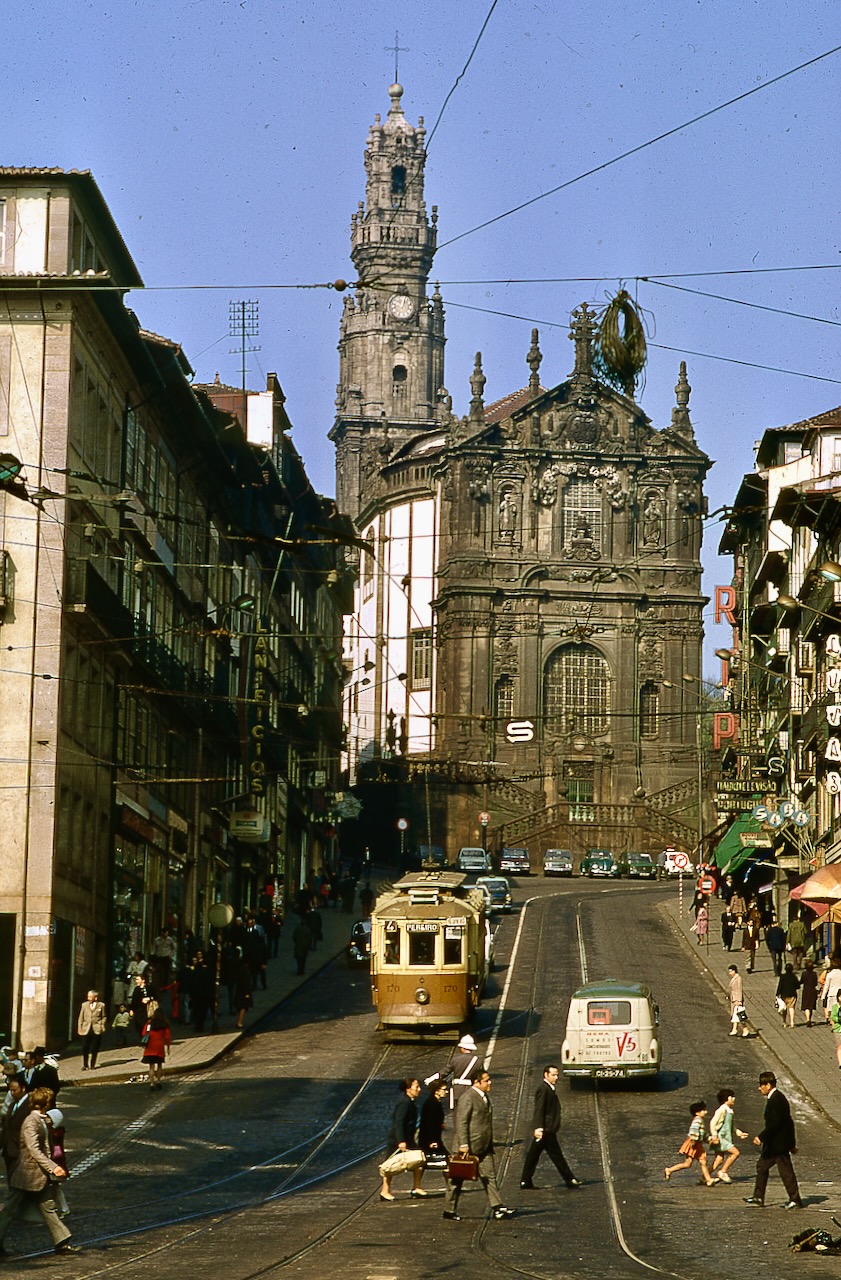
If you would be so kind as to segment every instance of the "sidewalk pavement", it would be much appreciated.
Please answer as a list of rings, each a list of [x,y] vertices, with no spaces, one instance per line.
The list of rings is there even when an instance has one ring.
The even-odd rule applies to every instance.
[[[235,1027],[236,1014],[229,1014],[227,990],[224,984],[219,991],[219,1031],[198,1034],[190,1027],[170,1019],[173,1040],[170,1055],[164,1067],[165,1075],[205,1068],[221,1057],[252,1031],[261,1018],[266,1016],[294,991],[346,950],[353,923],[363,916],[357,901],[352,913],[346,913],[339,907],[329,907],[319,910],[324,938],[307,959],[305,974],[298,976],[292,950],[292,934],[298,922],[297,914],[290,912],[282,929],[278,957],[268,962],[266,990],[254,990],[254,1007],[246,1014],[245,1025],[241,1030]],[[136,1077],[145,1078],[147,1069],[141,1060],[143,1051],[133,1027],[128,1028],[128,1048],[113,1047],[118,1034],[109,1025],[95,1070],[82,1071],[81,1041],[74,1040],[60,1054],[60,1073],[63,1084],[84,1086],[128,1081]],[[206,1025],[213,1021],[210,1013]]]
[[[841,1075],[835,1059],[836,1038],[826,1023],[823,1007],[819,1002],[813,1017],[813,1026],[808,1028],[798,1003],[795,1026],[785,1029],[774,1004],[777,982],[771,956],[763,942],[757,950],[754,973],[747,973],[747,954],[739,950],[735,939],[732,952],[723,948],[718,928],[717,899],[712,899],[710,917],[711,931],[706,941],[699,945],[691,927],[694,922],[694,913],[688,899],[684,894],[684,914],[679,916],[678,896],[664,907],[674,927],[723,992],[720,1032],[725,1037],[730,1031],[728,966],[735,963],[743,980],[745,1004],[750,1024],[788,1073],[836,1124],[841,1125]],[[741,1037],[731,1042],[734,1052],[743,1042]]]

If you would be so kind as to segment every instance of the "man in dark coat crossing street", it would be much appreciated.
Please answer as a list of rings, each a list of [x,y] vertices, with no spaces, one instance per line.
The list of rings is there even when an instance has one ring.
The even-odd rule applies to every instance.
[[[788,1100],[778,1089],[775,1075],[770,1072],[762,1072],[759,1078],[759,1090],[766,1099],[763,1130],[753,1140],[754,1144],[761,1147],[761,1154],[757,1161],[755,1184],[752,1196],[744,1198],[747,1205],[764,1208],[764,1200],[770,1169],[776,1165],[789,1199],[783,1208],[788,1209],[803,1208],[795,1172],[792,1165],[791,1155],[796,1152],[796,1141],[795,1128]]]
[[[532,1127],[533,1135],[527,1150],[519,1187],[525,1190],[534,1190],[533,1176],[541,1156],[545,1151],[568,1187],[574,1190],[582,1185],[572,1172],[565,1158],[559,1142],[559,1135],[561,1120],[561,1109],[556,1090],[559,1074],[559,1066],[552,1064],[544,1069],[543,1080],[536,1090]]]

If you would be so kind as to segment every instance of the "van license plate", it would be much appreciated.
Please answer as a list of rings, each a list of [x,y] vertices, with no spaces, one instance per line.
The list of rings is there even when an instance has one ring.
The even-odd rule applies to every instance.
[[[624,1072],[618,1068],[601,1068],[596,1070],[594,1074],[598,1078],[621,1078],[624,1076]]]

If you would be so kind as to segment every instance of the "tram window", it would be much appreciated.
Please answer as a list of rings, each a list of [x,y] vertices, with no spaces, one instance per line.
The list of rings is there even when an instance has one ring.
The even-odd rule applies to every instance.
[[[462,940],[460,936],[458,937],[445,937],[444,946],[444,965],[450,965],[460,964],[462,961]]]
[[[414,966],[435,965],[435,947],[436,933],[409,933],[409,964]]]
[[[400,962],[400,940],[399,933],[389,933],[384,935],[384,940],[383,963],[386,965],[398,965]]]
[[[631,1001],[611,1001],[594,1001],[588,1002],[587,1011],[587,1021],[590,1026],[606,1026],[629,1025],[631,1021]]]

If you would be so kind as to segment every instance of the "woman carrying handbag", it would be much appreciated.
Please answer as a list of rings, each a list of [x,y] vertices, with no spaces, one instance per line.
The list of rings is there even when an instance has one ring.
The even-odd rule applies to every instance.
[[[419,1150],[416,1138],[418,1119],[416,1100],[421,1090],[420,1081],[414,1077],[400,1081],[401,1097],[394,1109],[388,1143],[393,1154],[379,1166],[382,1183],[380,1194],[380,1201],[393,1202],[396,1198],[391,1191],[391,1181],[396,1174],[412,1170],[414,1182],[410,1195],[414,1197],[425,1197],[427,1193],[420,1186],[425,1162],[423,1152]]]

